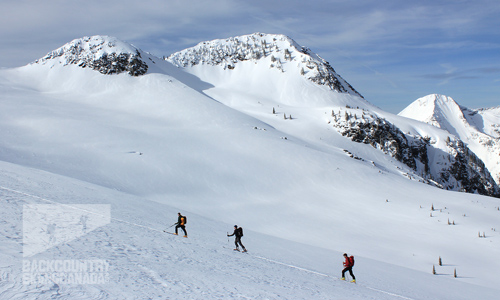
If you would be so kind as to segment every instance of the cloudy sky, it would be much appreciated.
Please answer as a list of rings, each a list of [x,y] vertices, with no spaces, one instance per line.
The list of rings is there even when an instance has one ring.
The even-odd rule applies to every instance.
[[[285,34],[324,58],[369,101],[390,112],[397,113],[418,98],[433,93],[445,94],[452,97],[462,105],[471,108],[500,106],[500,0],[385,0],[381,1],[367,0],[277,0],[144,0],[140,1],[124,0],[1,0],[0,5],[0,67],[15,67],[25,65],[76,38],[98,34],[114,36],[160,57],[187,48],[203,41],[260,32]]]

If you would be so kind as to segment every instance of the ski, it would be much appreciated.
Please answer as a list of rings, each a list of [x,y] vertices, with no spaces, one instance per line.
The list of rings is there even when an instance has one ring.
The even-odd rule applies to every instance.
[[[348,280],[340,278],[341,281],[343,281],[356,284],[356,280],[346,281]]]
[[[165,230],[163,230],[163,232],[174,235],[178,235],[178,234],[171,232],[169,232]],[[183,236],[186,238],[187,238],[187,236]]]
[[[237,249],[233,249],[233,251],[235,251],[243,253],[247,253],[249,251],[247,250],[246,249],[241,251],[242,250]]]
[[[222,246],[224,249],[234,250],[232,251],[235,252],[246,253],[249,251],[247,250],[242,251],[238,249],[234,249],[230,247]]]

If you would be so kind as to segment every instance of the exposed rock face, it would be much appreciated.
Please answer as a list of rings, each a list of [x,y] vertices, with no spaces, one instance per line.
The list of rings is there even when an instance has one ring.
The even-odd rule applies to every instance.
[[[148,69],[148,65],[142,61],[141,61],[139,52],[135,55],[128,53],[129,54],[121,53],[119,54],[114,53],[110,54],[105,54],[98,59],[86,62],[84,61],[76,63],[82,67],[89,67],[93,69],[98,71],[103,74],[118,74],[123,72],[127,72],[130,76],[137,76],[144,75]]]
[[[451,161],[452,165],[448,168],[443,170],[440,174],[442,181],[448,183],[444,188],[453,190],[456,187],[460,187],[461,191],[468,192],[476,192],[480,194],[498,197],[500,197],[499,188],[490,174],[482,160],[477,157],[461,140],[451,140],[446,143],[452,150],[450,154],[452,158]]]
[[[435,148],[428,137],[416,136],[405,134],[398,128],[386,120],[372,115],[360,118],[347,114],[336,117],[333,126],[344,136],[355,142],[368,144],[382,151],[411,168],[418,175],[427,180],[427,183],[437,183],[441,188],[491,196],[500,197],[500,190],[482,161],[460,140],[451,138],[446,141],[447,151]],[[440,157],[439,163],[431,164],[429,157],[431,152],[434,157]]]

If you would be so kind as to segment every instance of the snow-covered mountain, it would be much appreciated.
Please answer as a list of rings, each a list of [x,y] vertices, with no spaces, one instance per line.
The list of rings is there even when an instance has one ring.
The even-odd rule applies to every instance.
[[[103,74],[118,74],[126,71],[129,75],[136,76],[142,75],[146,73],[148,69],[148,65],[141,59],[141,51],[133,46],[123,42],[113,37],[105,36],[93,36],[76,39],[65,45],[49,53],[45,56],[34,63],[51,65],[52,66],[59,64],[63,66],[73,64],[83,68],[87,67],[96,70]]]
[[[310,124],[315,122],[317,131],[333,128],[354,142],[367,144],[405,164],[409,171],[404,175],[445,189],[470,192],[496,196],[500,195],[500,190],[484,165],[460,140],[448,137],[450,133],[433,130],[420,124],[410,124],[404,120],[380,110],[366,101],[320,57],[305,47],[301,47],[287,36],[257,33],[228,39],[200,43],[194,47],[170,55],[167,60],[211,85],[202,92],[229,106],[276,126],[282,126],[283,122],[275,124],[274,120],[262,119],[262,112],[266,110],[276,112],[277,107],[284,118],[310,119]],[[307,139],[311,138],[311,133],[307,132],[301,138]],[[408,126],[422,128],[419,130],[407,130]],[[290,126],[278,127],[286,132]],[[374,161],[368,155],[364,161]],[[332,146],[338,145],[338,141],[333,141]]]
[[[449,132],[464,142],[483,162],[495,180],[497,184],[500,182],[500,137],[499,131],[500,125],[500,108],[480,109],[471,109],[461,106],[453,98],[442,95],[433,94],[422,98],[418,99],[402,111],[399,115],[424,122],[445,130]]]
[[[362,97],[357,91],[338,74],[335,71],[326,61],[306,47],[300,46],[294,41],[287,36],[268,34],[256,33],[254,34],[230,38],[223,40],[215,40],[207,42],[202,42],[191,48],[170,55],[167,60],[179,67],[191,67],[199,65],[220,66],[224,70],[233,70],[240,67],[242,62],[248,61],[252,61],[270,69],[274,69],[278,72],[291,72],[298,73],[313,82],[327,87],[338,92],[353,94]]]
[[[282,35],[255,34],[204,43],[169,56],[165,61],[108,36],[95,36],[75,40],[28,66],[0,71],[0,200],[7,209],[0,211],[1,267],[0,295],[9,298],[95,298],[212,299],[231,298],[274,299],[332,299],[345,298],[468,299],[472,296],[493,300],[498,290],[500,263],[497,258],[499,243],[498,199],[480,195],[497,195],[498,187],[480,161],[457,136],[431,125],[388,113],[370,104],[321,58]],[[74,240],[35,255],[30,259],[106,259],[112,267],[109,285],[22,285],[23,205],[49,204],[73,208],[81,204],[105,204],[111,207],[111,223]],[[338,282],[342,252],[355,253],[358,287]],[[225,234],[235,223],[245,228],[244,243],[250,251],[248,257],[234,256]],[[165,235],[162,230],[175,222],[178,210],[188,215],[188,239]],[[442,257],[446,263],[437,267],[437,257]],[[430,275],[433,265],[441,276]],[[458,278],[452,276],[456,267]]]

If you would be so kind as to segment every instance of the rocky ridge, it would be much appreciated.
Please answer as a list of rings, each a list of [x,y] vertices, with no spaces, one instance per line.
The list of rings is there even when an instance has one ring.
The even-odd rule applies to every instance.
[[[83,68],[90,68],[104,74],[119,74],[125,72],[132,76],[137,76],[144,75],[148,70],[148,64],[143,61],[141,57],[141,51],[132,46],[120,41],[115,38],[106,36],[93,36],[76,39],[57,49],[48,53],[48,54],[33,63],[39,64],[58,63],[64,65],[76,65]]]
[[[385,119],[363,110],[349,108],[336,114],[333,110],[331,124],[341,134],[354,142],[368,144],[401,162],[408,166],[424,182],[444,189],[500,197],[500,189],[489,172],[482,160],[471,151],[463,141],[453,136],[446,138],[446,152],[433,146],[435,142],[431,138],[408,134],[404,133],[396,126]],[[431,163],[431,156],[435,162]]]
[[[175,65],[182,68],[191,67],[198,65],[205,65],[220,66],[225,69],[231,70],[237,67],[238,63],[246,61],[266,61],[271,69],[275,69],[282,72],[300,72],[300,74],[318,85],[323,85],[328,87],[332,90],[342,93],[348,93],[362,97],[358,92],[337,73],[330,64],[307,48],[300,46],[292,39],[284,35],[256,33],[242,36],[203,42],[195,46],[175,53],[165,58]],[[293,66],[288,68],[284,66],[289,63]]]
[[[499,136],[500,116],[498,108],[482,109],[469,109],[458,104],[453,98],[442,95],[432,94],[425,97],[419,98],[402,111],[399,115],[424,122],[447,131],[461,140],[482,160],[497,183],[500,184],[500,140]]]

